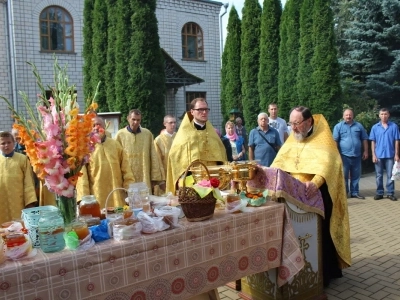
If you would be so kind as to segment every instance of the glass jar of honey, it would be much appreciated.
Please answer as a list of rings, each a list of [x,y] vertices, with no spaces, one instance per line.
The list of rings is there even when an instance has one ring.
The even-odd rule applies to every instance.
[[[26,241],[25,235],[22,233],[11,233],[7,235],[6,236],[6,244],[8,248],[13,248],[11,247],[19,246],[25,243]]]
[[[40,243],[40,247],[43,252],[55,252],[60,251],[65,248],[65,242],[63,236],[65,230],[63,218],[58,209],[53,211],[40,211],[40,218],[38,222],[38,230]]]
[[[85,221],[80,219],[81,220],[75,220],[70,224],[72,231],[76,231],[75,232],[78,236],[79,240],[82,240],[86,238],[89,234],[89,230],[86,222]]]
[[[82,198],[79,207],[79,214],[82,215],[92,215],[92,217],[101,217],[101,211],[99,202],[96,199],[94,195],[85,195],[87,196],[82,196]]]

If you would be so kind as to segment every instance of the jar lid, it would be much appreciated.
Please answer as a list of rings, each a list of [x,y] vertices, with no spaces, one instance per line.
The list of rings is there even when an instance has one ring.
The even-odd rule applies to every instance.
[[[97,201],[95,196],[93,195],[84,195],[83,197],[82,195],[81,202],[81,203],[84,202],[92,202]]]

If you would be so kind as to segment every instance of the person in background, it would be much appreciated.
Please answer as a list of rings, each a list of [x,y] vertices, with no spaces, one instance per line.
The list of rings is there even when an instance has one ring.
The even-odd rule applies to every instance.
[[[260,164],[264,166],[269,167],[275,158],[278,151],[282,144],[277,130],[269,126],[268,119],[268,115],[265,113],[260,113],[258,116],[258,127],[250,131],[249,140],[249,160],[257,160]]]
[[[238,117],[237,117],[235,121],[236,125],[235,126],[235,130],[237,135],[243,138],[245,147],[247,147],[248,142],[248,138],[246,129],[244,125],[242,125],[243,123],[242,118]]]
[[[233,161],[233,150],[230,142],[229,139],[224,136],[223,135],[222,137],[220,132],[216,127],[215,130],[217,134],[220,138],[226,150],[227,158],[228,161],[231,162]]]
[[[383,176],[383,170],[386,169],[387,179],[386,186],[387,198],[393,201],[398,201],[394,194],[395,188],[394,181],[391,180],[394,161],[399,162],[399,142],[400,138],[399,129],[397,125],[389,120],[390,115],[389,110],[385,108],[380,108],[379,114],[380,122],[372,126],[369,138],[371,142],[372,162],[374,163],[376,175],[376,186],[377,184],[376,194],[373,200],[378,200],[383,199],[384,195]]]
[[[128,189],[130,184],[135,182],[135,179],[130,168],[127,156],[118,142],[106,136],[105,123],[101,117],[94,117],[93,132],[98,133],[101,138],[101,143],[95,145],[95,150],[90,156],[89,162],[81,169],[82,175],[77,182],[77,200],[80,201],[84,195],[94,195],[102,208],[106,206],[106,200],[109,194],[116,188],[123,188]],[[116,191],[111,194],[107,204],[107,206],[116,207],[120,206],[125,203],[126,192]]]
[[[278,108],[276,103],[272,103],[268,105],[269,119],[269,126],[275,129],[279,132],[279,134],[282,144],[285,142],[288,137],[288,130],[286,121],[278,116]]]
[[[132,109],[127,116],[128,126],[118,131],[115,138],[122,146],[128,158],[128,162],[136,182],[145,182],[148,188],[152,190],[154,186],[159,185],[160,189],[165,189],[165,177],[163,167],[155,149],[153,135],[149,130],[140,126],[142,115],[139,109]]]
[[[351,198],[366,199],[359,194],[359,183],[361,175],[361,161],[368,158],[368,136],[363,126],[358,122],[354,121],[354,113],[352,109],[345,109],[343,113],[343,121],[339,122],[334,128],[333,133],[333,137],[337,144],[338,149],[342,159],[346,191],[347,196],[350,193]],[[349,186],[349,174],[350,176],[350,189]]]
[[[322,269],[324,286],[328,286],[331,279],[342,277],[342,269],[351,266],[350,231],[349,217],[345,192],[342,161],[328,124],[322,114],[313,115],[309,109],[303,106],[299,106],[292,109],[289,121],[293,131],[278,153],[271,167],[278,168],[286,172],[303,183],[306,188],[306,195],[308,199],[314,197],[320,190],[323,200],[325,217],[322,221]]]
[[[225,136],[229,142],[232,150],[232,160],[235,161],[240,161],[245,159],[246,149],[245,151],[244,141],[243,137],[237,135],[236,131],[235,130],[235,125],[232,121],[228,121],[225,126],[226,135]]]
[[[21,219],[21,210],[25,208],[35,207],[37,201],[34,184],[32,169],[28,159],[25,155],[15,152],[15,141],[13,135],[9,132],[4,131],[0,133],[0,149],[1,153],[0,158],[0,188],[2,195],[2,200],[0,214],[0,224],[17,219]]]
[[[170,149],[172,145],[172,143],[176,135],[175,128],[176,130],[176,118],[171,115],[166,115],[164,118],[163,124],[165,127],[165,129],[161,131],[160,135],[157,136],[154,141],[155,148],[163,165],[164,170],[166,171],[167,169],[168,157]]]
[[[190,112],[186,113],[172,145],[168,158],[167,181],[167,192],[171,192],[175,194],[179,178],[183,175],[189,165],[193,162],[198,160],[207,165],[224,164],[227,160],[226,150],[220,138],[215,131],[211,123],[208,119],[210,109],[207,102],[204,98],[195,98],[190,104]]]
[[[21,142],[21,138],[19,137],[19,133],[17,129],[13,128],[11,132],[14,138],[15,144],[14,151],[18,153],[25,154],[25,147]]]

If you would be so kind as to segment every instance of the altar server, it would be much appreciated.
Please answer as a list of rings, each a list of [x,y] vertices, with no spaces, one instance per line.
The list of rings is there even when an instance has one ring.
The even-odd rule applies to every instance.
[[[15,152],[15,141],[13,135],[9,132],[4,131],[0,133],[0,149],[1,153],[0,158],[0,187],[1,195],[0,224],[15,219],[21,219],[21,210],[25,208],[34,207],[37,201],[34,184],[32,169],[28,159],[25,155]]]

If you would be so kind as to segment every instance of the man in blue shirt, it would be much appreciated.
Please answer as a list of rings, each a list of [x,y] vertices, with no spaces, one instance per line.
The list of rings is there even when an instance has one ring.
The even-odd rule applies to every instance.
[[[394,182],[391,178],[394,161],[399,161],[399,154],[398,156],[400,135],[398,125],[388,120],[390,115],[388,109],[382,108],[379,112],[379,117],[381,121],[374,125],[371,130],[369,138],[371,142],[372,160],[375,165],[377,190],[374,199],[377,200],[383,199],[384,192],[383,181],[383,170],[386,169],[387,177],[386,189],[388,198],[393,201],[398,200],[394,195]]]
[[[361,175],[361,161],[368,158],[368,136],[363,126],[354,120],[354,113],[352,109],[346,109],[343,114],[343,121],[339,122],[334,128],[333,133],[333,137],[337,144],[339,152],[340,152],[343,164],[343,168],[345,180],[346,193],[349,194],[349,190],[351,198],[366,199],[359,194],[359,182]],[[350,189],[349,186],[349,174],[350,176]]]
[[[277,130],[269,126],[269,119],[267,113],[260,113],[258,116],[258,127],[251,130],[249,137],[249,160],[258,160],[260,164],[264,166],[269,167],[275,158],[277,153],[282,144],[279,134]]]

